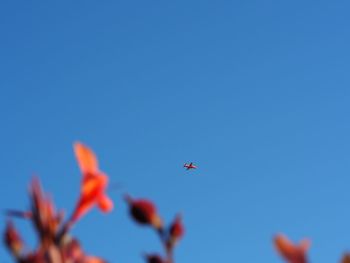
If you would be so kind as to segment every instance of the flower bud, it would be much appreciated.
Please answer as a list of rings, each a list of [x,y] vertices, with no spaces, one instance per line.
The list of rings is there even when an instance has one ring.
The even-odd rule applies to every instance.
[[[130,213],[133,219],[138,223],[144,225],[150,225],[154,227],[154,228],[158,230],[162,229],[163,224],[161,219],[157,213],[157,209],[153,203],[145,199],[143,199],[133,200],[130,196],[126,195],[125,199],[129,205]]]
[[[20,254],[23,248],[23,242],[19,234],[10,220],[7,224],[4,235],[4,241],[6,245],[11,251],[14,256],[18,257]]]
[[[177,215],[174,221],[170,227],[170,231],[169,229],[170,235],[171,237],[177,240],[183,237],[184,233],[184,227],[182,223],[182,219],[180,215]]]
[[[184,227],[182,223],[182,219],[180,215],[177,215],[174,220],[170,226],[169,231],[169,236],[167,241],[167,245],[168,249],[170,249],[183,237],[184,233]]]

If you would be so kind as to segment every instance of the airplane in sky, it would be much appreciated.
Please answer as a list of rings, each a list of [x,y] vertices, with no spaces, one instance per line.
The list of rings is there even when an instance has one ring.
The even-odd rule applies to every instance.
[[[198,167],[196,166],[191,162],[192,163],[187,164],[186,162],[184,165],[184,167],[187,169],[185,170],[195,169]]]

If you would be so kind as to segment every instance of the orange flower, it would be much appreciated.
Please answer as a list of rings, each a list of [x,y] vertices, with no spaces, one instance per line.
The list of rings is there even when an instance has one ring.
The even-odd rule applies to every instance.
[[[106,190],[108,182],[108,177],[104,173],[99,170],[98,163],[97,159],[93,151],[86,146],[78,142],[74,144],[74,149],[77,160],[81,171],[83,176],[82,180],[80,197],[77,204],[76,208],[71,218],[72,222],[76,222],[79,218],[89,211],[95,204],[100,208],[100,210],[106,213],[111,211],[113,208],[113,203],[106,194]]]
[[[129,205],[130,213],[134,220],[140,224],[145,225],[150,225],[154,227],[155,229],[160,230],[162,229],[163,225],[162,221],[157,212],[157,210],[155,206],[152,202],[145,199],[141,199],[135,200],[130,197],[131,196],[125,195],[125,199]]]
[[[296,245],[294,244],[290,241],[283,235],[280,234],[275,236],[274,241],[276,249],[285,260],[290,263],[308,263],[306,254],[310,246],[310,241],[306,239],[301,241],[300,243]]]

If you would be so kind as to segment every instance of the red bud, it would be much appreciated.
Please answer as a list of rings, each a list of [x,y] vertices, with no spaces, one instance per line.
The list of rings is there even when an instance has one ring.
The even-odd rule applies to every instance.
[[[133,200],[129,195],[125,196],[125,200],[129,203],[130,213],[133,219],[140,224],[145,225],[150,225],[157,229],[161,229],[162,227],[162,221],[157,212],[157,210],[155,206],[152,202],[145,199],[143,199]]]
[[[22,250],[23,246],[23,242],[19,234],[10,220],[7,224],[4,235],[4,241],[6,245],[17,258],[20,254]]]
[[[184,227],[182,223],[182,219],[180,215],[177,215],[174,221],[170,227],[170,230],[169,230],[171,238],[178,240],[182,238],[184,234]]]

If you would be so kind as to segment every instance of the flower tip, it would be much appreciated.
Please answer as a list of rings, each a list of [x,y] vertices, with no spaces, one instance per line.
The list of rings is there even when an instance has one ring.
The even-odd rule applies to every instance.
[[[84,147],[84,144],[79,141],[75,141],[74,143],[73,141],[73,148],[76,149],[82,147]]]
[[[310,245],[310,241],[306,239],[297,244],[292,243],[287,237],[282,234],[278,234],[274,236],[274,244],[277,251],[283,258],[289,262],[294,263],[306,263],[307,261],[307,253],[306,253]]]
[[[93,173],[98,172],[98,161],[96,156],[92,149],[80,142],[75,142],[73,145],[74,152],[80,168],[83,173]]]
[[[283,234],[282,233],[278,233],[274,235],[273,238],[274,243],[277,245],[281,243],[290,242],[287,237]]]
[[[98,201],[98,206],[101,210],[102,212],[107,213],[111,212],[112,211],[114,207],[114,203],[113,202],[110,198],[105,195],[103,195]]]

